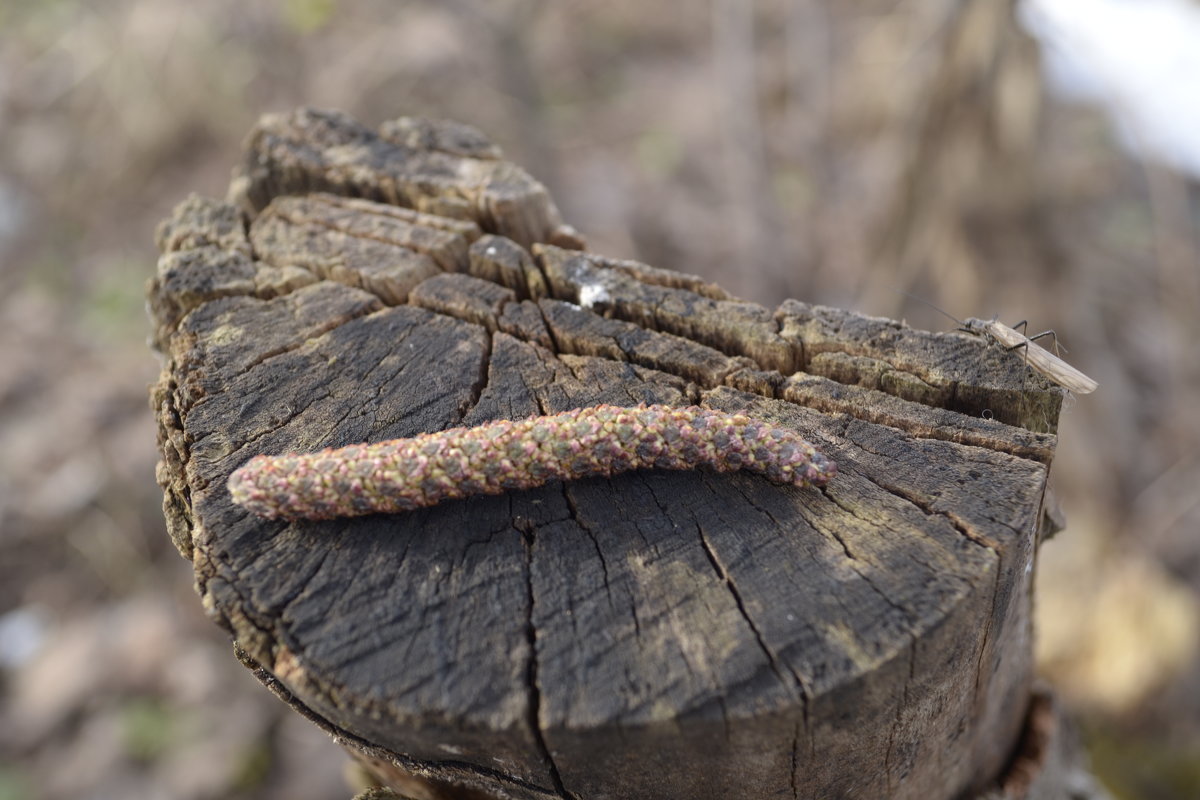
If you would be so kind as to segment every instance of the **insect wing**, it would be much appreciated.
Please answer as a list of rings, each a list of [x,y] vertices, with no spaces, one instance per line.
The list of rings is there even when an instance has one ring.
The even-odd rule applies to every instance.
[[[1098,383],[1088,376],[1037,345],[1030,342],[1028,357],[1030,364],[1041,373],[1073,393],[1082,394],[1092,393],[1098,387]]]
[[[1087,394],[1099,387],[1097,382],[1077,369],[1038,345],[1012,328],[992,320],[986,327],[987,333],[1002,344],[1011,348],[1025,345],[1028,363],[1046,377],[1070,391],[1079,394]]]

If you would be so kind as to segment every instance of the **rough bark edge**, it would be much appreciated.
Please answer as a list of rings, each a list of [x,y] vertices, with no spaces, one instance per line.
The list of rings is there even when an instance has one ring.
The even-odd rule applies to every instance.
[[[973,800],[1112,800],[1090,771],[1089,761],[1075,728],[1048,686],[1040,685],[1035,687],[1023,732],[1015,754],[1004,776],[997,781],[995,786],[976,796]]]
[[[553,789],[517,783],[502,773],[484,772],[471,763],[446,761],[438,765],[442,771],[440,775],[434,775],[428,762],[411,761],[397,754],[376,746],[339,728],[307,706],[235,641],[234,655],[268,690],[299,714],[327,734],[370,773],[384,788],[399,792],[411,791],[414,785],[421,786],[433,800],[556,800],[562,796]],[[512,791],[496,794],[497,782],[511,784]],[[448,775],[456,776],[458,781],[444,778]]]

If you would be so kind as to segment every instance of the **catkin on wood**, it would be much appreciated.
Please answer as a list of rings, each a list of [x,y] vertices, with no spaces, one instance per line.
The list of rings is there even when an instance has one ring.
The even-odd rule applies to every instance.
[[[325,519],[402,511],[434,505],[444,500],[538,487],[552,481],[614,474],[640,468],[684,470],[704,466],[721,472],[745,469],[760,473],[775,483],[803,486],[823,486],[836,472],[836,464],[793,431],[739,414],[728,414],[696,407],[642,406],[631,408],[601,405],[548,416],[496,421],[470,428],[457,428],[410,438],[330,449],[318,453],[255,457],[231,475],[228,486],[234,501],[264,518]]]

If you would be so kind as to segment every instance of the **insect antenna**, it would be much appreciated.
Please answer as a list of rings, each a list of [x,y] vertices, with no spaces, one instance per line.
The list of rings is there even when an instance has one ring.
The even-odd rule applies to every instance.
[[[919,296],[893,286],[892,289],[907,297],[931,308],[959,325],[961,331],[972,332],[966,327],[966,323],[950,314],[935,304]]]

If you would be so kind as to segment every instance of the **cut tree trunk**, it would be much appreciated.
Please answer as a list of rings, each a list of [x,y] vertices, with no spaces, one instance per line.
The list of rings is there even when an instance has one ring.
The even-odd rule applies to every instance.
[[[774,311],[738,300],[696,277],[586,253],[542,187],[466,126],[402,118],[373,131],[335,112],[303,111],[264,118],[252,135],[227,203],[192,197],[158,231],[162,258],[149,290],[156,343],[167,359],[152,398],[159,421],[164,507],[171,537],[193,566],[204,608],[235,639],[238,655],[270,689],[341,742],[384,785],[416,798],[882,798],[1034,797],[1062,771],[1036,734],[1030,622],[1032,576],[1062,392],[1025,368],[1020,356],[964,334],[930,334],[887,321],[788,300]],[[291,523],[258,519],[232,503],[225,482],[249,457],[393,438],[598,404],[694,404],[752,414],[803,433],[840,464],[838,476],[823,489],[782,487],[748,473],[642,471],[449,502],[405,514]]]

